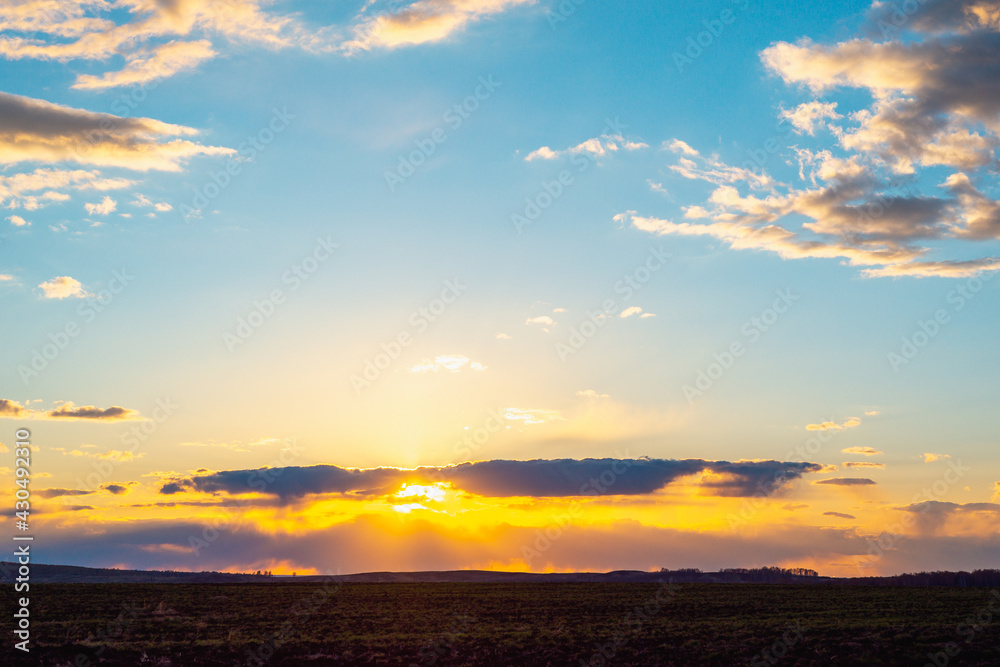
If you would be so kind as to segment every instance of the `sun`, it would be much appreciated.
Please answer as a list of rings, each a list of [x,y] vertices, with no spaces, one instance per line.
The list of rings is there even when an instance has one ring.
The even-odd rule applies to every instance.
[[[396,497],[401,498],[419,498],[427,500],[440,502],[444,499],[446,490],[442,485],[436,483],[431,485],[408,484],[404,484],[400,491],[396,493]]]

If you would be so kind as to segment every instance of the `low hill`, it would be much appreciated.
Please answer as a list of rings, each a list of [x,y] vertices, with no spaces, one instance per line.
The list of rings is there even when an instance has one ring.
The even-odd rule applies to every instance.
[[[275,576],[263,574],[240,573],[131,570],[31,563],[30,583],[245,583],[334,581],[348,583],[598,583],[648,583],[668,581],[676,583],[817,584],[904,586],[1000,586],[1000,570],[979,570],[972,572],[927,572],[880,577],[856,577],[850,578],[822,577],[809,570],[770,567],[729,569],[706,573],[695,569],[648,571],[624,570],[601,573],[582,572],[564,573],[535,573],[470,570],[408,572],[376,572],[341,575]],[[0,561],[0,583],[13,583],[17,578],[18,564]]]

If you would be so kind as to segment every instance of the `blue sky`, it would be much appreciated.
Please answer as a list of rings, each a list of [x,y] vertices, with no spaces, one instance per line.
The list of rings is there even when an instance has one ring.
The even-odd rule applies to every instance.
[[[372,523],[380,541],[439,539],[438,559],[386,560],[384,568],[458,567],[549,568],[802,564],[849,575],[872,539],[907,513],[922,517],[874,567],[886,571],[986,566],[998,552],[995,345],[1000,204],[996,202],[997,107],[983,94],[996,70],[974,66],[976,55],[996,48],[992,2],[926,3],[885,33],[884,5],[713,1],[680,6],[480,0],[403,3],[185,2],[39,2],[14,3],[0,13],[0,215],[0,297],[4,305],[1,415],[10,429],[31,426],[45,526],[65,531],[49,552],[50,562],[70,562],[87,541],[81,527],[104,511],[112,533],[126,516],[152,542],[113,564],[188,568],[285,567],[320,571],[330,565],[313,551],[282,559],[267,550],[290,512],[307,519],[309,541],[345,540]],[[437,514],[433,492],[421,508],[389,514],[333,489],[275,508],[264,491],[253,499],[268,509],[228,537],[259,536],[259,549],[215,548],[209,561],[168,536],[223,512],[231,489],[208,491],[197,475],[284,465],[293,449],[295,465],[358,468],[441,466],[475,460],[692,459],[711,461],[805,461],[818,466],[767,496],[751,536],[725,529],[738,497],[711,494],[713,469],[640,498],[611,492],[579,529],[629,534],[628,501],[674,510],[676,518],[639,520],[654,536],[627,555],[551,553],[529,562],[513,537],[490,550]],[[528,516],[497,499],[482,516],[481,530],[543,526],[559,505],[541,493]],[[656,531],[683,530],[713,539],[756,540],[751,563],[679,547]],[[973,467],[960,478],[915,511],[913,497],[959,462]],[[186,481],[198,518],[165,504],[164,485]],[[495,414],[502,426],[471,453],[455,445]],[[471,491],[441,483],[455,497],[449,518],[482,509]],[[803,527],[829,538],[793,541],[765,532]],[[834,437],[803,459],[788,455],[818,433]],[[122,439],[144,423],[151,430],[133,452]],[[164,399],[177,406],[166,420],[153,416]],[[90,484],[85,476],[110,461],[112,470]],[[358,546],[349,570],[372,562]],[[402,536],[380,521],[409,521]],[[977,557],[954,555],[972,539]],[[97,554],[81,564],[112,564]]]

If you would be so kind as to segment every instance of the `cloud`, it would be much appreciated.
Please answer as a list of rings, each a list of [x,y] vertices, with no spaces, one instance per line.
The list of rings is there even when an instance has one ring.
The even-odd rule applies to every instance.
[[[619,315],[620,318],[624,319],[632,316],[641,314],[644,310],[640,307],[636,306],[630,306],[632,307],[625,308]]]
[[[701,473],[710,473],[698,483],[705,493],[716,496],[743,497],[759,493],[761,488],[777,490],[807,473],[818,472],[822,466],[814,463],[766,461],[722,461],[643,459],[559,459],[520,461],[498,460],[474,462],[442,467],[424,467],[408,470],[394,468],[348,469],[327,465],[216,472],[184,479],[170,479],[161,487],[160,494],[173,495],[187,490],[234,494],[258,492],[279,497],[285,501],[313,494],[337,493],[363,497],[393,493],[405,483],[427,484],[447,480],[454,488],[485,497],[543,497],[649,495],[682,478]]]
[[[945,454],[925,453],[922,455],[924,463],[929,463],[948,458],[951,458],[950,455]]]
[[[148,49],[140,49],[128,55],[126,66],[121,70],[98,75],[80,74],[72,87],[76,89],[102,89],[130,85],[138,85],[159,79],[169,77],[181,71],[192,69],[202,62],[217,55],[208,40],[187,41],[174,41]]]
[[[131,202],[131,205],[139,207],[152,207],[158,212],[168,212],[174,208],[171,204],[164,202],[154,202],[148,197],[142,194],[135,194],[135,200]]]
[[[676,165],[670,165],[670,170],[686,178],[693,180],[702,180],[719,185],[746,182],[753,188],[762,189],[770,189],[776,185],[775,181],[767,174],[759,170],[746,167],[735,167],[726,164],[716,156],[703,156],[697,153],[692,157],[683,157],[679,158]]]
[[[353,38],[344,43],[343,50],[349,54],[376,48],[390,49],[445,40],[472,23],[521,5],[534,4],[535,0],[419,0],[396,12],[363,18],[353,29]]]
[[[851,468],[860,468],[881,469],[885,469],[885,464],[881,463],[871,462],[843,462],[844,467]]]
[[[49,499],[57,497],[71,497],[89,495],[95,493],[95,491],[89,490],[79,490],[60,488],[51,488],[47,489],[39,489],[34,492],[41,496],[41,497]]]
[[[676,139],[663,142],[662,148],[671,150],[672,152],[691,156],[698,156],[699,152],[682,140]]]
[[[512,338],[509,334],[503,333],[499,333],[495,334],[495,339],[500,340],[509,340]]]
[[[836,111],[837,104],[814,101],[801,104],[794,109],[782,111],[781,116],[790,121],[797,131],[813,135],[823,120],[843,118]]]
[[[52,419],[91,420],[112,422],[117,421],[140,419],[138,411],[117,406],[113,406],[106,408],[100,408],[93,406],[76,406],[71,402],[65,402],[57,408],[44,413],[45,418]]]
[[[89,296],[79,281],[69,276],[60,276],[37,285],[43,292],[44,298],[49,299],[82,298]]]
[[[440,370],[444,370],[454,373],[460,372],[466,368],[477,371],[484,371],[487,367],[478,362],[474,362],[464,355],[440,355],[431,360],[426,358],[419,363],[410,368],[410,372],[415,373],[437,372]]]
[[[830,516],[834,517],[854,520],[856,517],[850,514],[842,513],[840,512],[828,511],[823,513],[824,516]]]
[[[142,171],[150,170],[179,171],[183,162],[200,155],[216,156],[236,154],[234,149],[202,145],[179,137],[195,135],[197,131],[191,128],[142,117],[121,117],[105,113],[97,113],[36,99],[0,92],[0,118],[4,118],[0,130],[0,163],[13,164],[24,162],[56,162],[69,161],[85,164],[119,167]]]
[[[855,446],[843,449],[842,448],[842,453],[849,454],[856,454],[866,456],[882,455],[884,452],[875,449],[871,447],[863,446]]]
[[[19,227],[30,226],[30,223],[20,216],[16,215],[12,215],[6,218],[13,226]]]
[[[510,407],[503,409],[504,418],[511,421],[520,421],[526,424],[539,424],[562,419],[558,411],[538,409],[528,409]]]
[[[585,390],[580,390],[576,392],[577,396],[589,399],[607,399],[611,397],[607,394],[603,394],[596,391],[592,389],[587,389]]]
[[[105,196],[100,203],[85,203],[84,206],[89,215],[99,215],[106,216],[117,209],[117,202],[109,196]]]
[[[860,418],[853,417],[841,424],[832,421],[828,421],[817,424],[808,424],[805,428],[810,431],[830,431],[828,430],[838,431],[853,428],[859,426],[861,422]]]
[[[93,89],[146,83],[195,66],[216,53],[207,39],[188,41],[169,38],[185,37],[194,33],[275,49],[297,47],[316,51],[333,49],[327,30],[311,31],[291,16],[266,12],[261,9],[262,0],[229,0],[220,3],[195,0],[172,0],[168,2],[145,0],[123,0],[117,3],[108,3],[97,0],[73,3],[37,0],[35,2],[4,6],[0,14],[0,22],[6,33],[0,40],[0,54],[9,59],[31,59],[65,61],[77,59],[107,60],[116,55],[124,57],[125,65],[121,70],[99,75],[78,75],[74,88]],[[149,44],[167,38],[165,43]]]
[[[628,151],[634,151],[649,147],[645,143],[628,140],[619,135],[604,135],[584,141],[575,146],[562,150],[553,150],[546,145],[528,154],[524,160],[529,162],[540,159],[552,160],[571,155],[586,154],[592,157],[602,157],[621,150]]]
[[[0,418],[19,418],[27,416],[28,412],[24,406],[17,402],[9,399],[0,399]]]
[[[869,410],[864,413],[867,416],[878,416],[881,412],[877,410]]]
[[[874,485],[877,483],[871,479],[863,478],[829,478],[831,479],[820,480],[813,483],[817,484],[843,486],[857,486]]]
[[[1000,481],[994,482],[994,492],[991,500],[995,501],[1000,502]]]
[[[525,322],[526,325],[540,325],[544,327],[552,327],[556,326],[555,320],[549,316],[545,315],[537,316],[532,318],[528,318]]]
[[[87,452],[80,450],[71,450],[67,452],[62,452],[63,454],[75,457],[84,457],[102,460],[110,460],[119,463],[126,463],[145,456],[145,452],[137,454],[131,451],[125,450],[110,450],[106,452],[97,453]],[[111,422],[116,420],[107,420]]]
[[[958,503],[932,500],[915,503],[895,509],[916,515],[918,532],[922,534],[938,534],[951,517],[964,518],[987,518],[993,525],[994,530],[1000,518],[1000,504],[992,503]],[[981,523],[975,523],[973,529],[979,531],[985,530]]]
[[[705,205],[682,206],[686,218],[705,222],[675,222],[629,211],[614,218],[648,233],[710,237],[724,241],[733,249],[772,251],[784,259],[827,258],[859,267],[864,277],[965,277],[1000,269],[1000,259],[984,250],[957,247],[951,240],[979,243],[1000,239],[1000,203],[975,184],[996,182],[1000,141],[1000,97],[991,93],[1000,83],[1000,12],[995,2],[960,2],[946,11],[938,1],[921,7],[918,18],[908,18],[906,39],[862,37],[829,45],[807,40],[774,43],[759,54],[765,67],[788,84],[810,89],[814,98],[780,114],[794,132],[813,134],[822,126],[831,132],[823,150],[790,147],[799,164],[799,182],[789,185],[772,180],[756,158],[733,167],[716,156],[705,156],[681,141],[664,142],[679,157],[669,168],[677,174],[717,185]],[[822,95],[839,89],[859,90],[854,109],[842,109]],[[875,2],[872,11],[879,15],[891,5]],[[778,144],[773,149],[755,149],[766,156],[782,149]],[[764,191],[764,196],[744,193],[748,190]]]
[[[7,175],[0,175],[0,203],[8,208],[23,208],[27,210],[36,210],[49,204],[64,202],[71,197],[63,190],[88,190],[103,191],[126,188],[134,184],[133,180],[119,177],[109,178],[103,176],[100,172],[91,170],[72,170],[39,168],[29,172]]]
[[[128,493],[130,487],[136,484],[135,482],[129,482],[123,485],[121,484],[105,484],[101,486],[102,489],[114,495],[122,495]]]

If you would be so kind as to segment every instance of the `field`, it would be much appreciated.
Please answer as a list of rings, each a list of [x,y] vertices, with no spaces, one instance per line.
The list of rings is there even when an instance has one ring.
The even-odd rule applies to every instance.
[[[33,584],[31,589],[32,651],[28,656],[13,649],[9,629],[0,656],[0,663],[50,666],[115,665],[568,665],[925,665],[935,653],[938,665],[1000,665],[1000,604],[994,591],[984,588],[922,588],[813,585],[544,583],[540,584],[362,584],[272,583],[264,584]],[[4,610],[14,609],[12,586],[3,587]],[[979,615],[979,625],[966,624]]]

